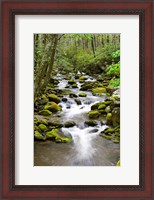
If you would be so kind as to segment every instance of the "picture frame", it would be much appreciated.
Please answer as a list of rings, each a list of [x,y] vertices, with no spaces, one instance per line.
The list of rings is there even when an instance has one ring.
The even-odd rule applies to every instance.
[[[1,102],[0,102],[2,114],[1,138],[0,142],[1,146],[1,179],[2,186],[1,199],[14,199],[18,198],[37,199],[44,199],[48,198],[53,199],[113,199],[147,199],[152,200],[154,197],[153,184],[154,178],[153,167],[153,157],[152,157],[154,150],[152,145],[153,133],[152,123],[153,111],[152,103],[153,79],[153,71],[152,67],[153,61],[153,41],[152,37],[153,29],[153,10],[153,1],[140,0],[136,1],[129,0],[126,2],[113,0],[109,1],[78,1],[59,1],[45,0],[37,1],[33,0],[27,1],[16,0],[16,1],[11,0],[5,1],[1,1],[1,9],[2,13],[1,20],[1,59],[1,97]],[[15,185],[15,15],[52,15],[58,15],[128,15],[139,15],[140,23],[140,34],[139,38],[140,42],[140,53],[139,57],[140,65],[140,84],[139,88],[140,92],[139,109],[140,122],[139,161],[139,185],[77,185]]]

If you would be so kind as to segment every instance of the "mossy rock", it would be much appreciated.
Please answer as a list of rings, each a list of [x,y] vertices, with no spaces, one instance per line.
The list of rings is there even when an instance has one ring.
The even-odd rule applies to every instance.
[[[36,125],[34,125],[34,131],[40,131],[39,127]]]
[[[86,94],[82,92],[83,93],[79,93],[78,96],[81,97],[86,97],[88,95]]]
[[[104,103],[105,105],[109,105],[114,101],[106,100],[105,100]]]
[[[59,137],[58,134],[58,129],[52,129],[52,130],[46,133],[46,138],[48,139],[52,139],[58,137]]]
[[[62,98],[63,103],[64,102],[67,102],[67,98]]]
[[[46,125],[42,124],[41,124],[38,126],[40,130],[44,132],[44,131],[48,130],[47,129]]]
[[[120,166],[120,159],[116,164],[116,166]]]
[[[34,134],[34,139],[37,140],[45,140],[45,138],[39,131],[35,131]]]
[[[41,124],[43,124],[47,126],[48,124],[48,122],[44,119],[43,119],[38,122]]]
[[[96,126],[98,124],[96,120],[89,120],[84,122],[86,123],[85,124],[89,126]]]
[[[121,108],[117,107],[113,109],[112,112],[112,123],[115,128],[117,126],[120,125],[120,109]]]
[[[66,89],[62,90],[61,90],[63,95],[68,95],[72,92],[69,90],[64,90]]]
[[[89,118],[93,118],[94,119],[99,117],[100,116],[100,112],[96,110],[93,110],[88,112]]]
[[[102,103],[103,102],[100,102],[96,103],[91,106],[91,110],[97,110],[98,108]]]
[[[106,105],[103,103],[98,106],[98,110],[102,110],[106,108]]]
[[[78,97],[76,94],[72,93],[70,93],[69,96],[70,98],[74,98]]]
[[[106,124],[108,125],[112,125],[112,114],[110,113],[108,113],[106,117]]]
[[[72,85],[77,83],[73,80],[68,80],[68,84],[71,84]]]
[[[49,101],[48,98],[44,98],[39,100],[36,102],[40,105],[44,105]]]
[[[92,94],[96,95],[97,94],[101,95],[102,94],[106,93],[106,88],[104,87],[96,87],[98,88],[93,88],[92,90]]]
[[[80,90],[85,91],[91,90],[93,87],[94,83],[92,82],[88,82],[90,81],[86,82],[81,86]]]
[[[71,138],[63,137],[56,137],[55,139],[56,143],[68,143],[72,141],[72,139]]]
[[[99,135],[109,140],[112,140],[112,135],[106,134],[102,133],[104,134],[101,134]]]
[[[44,116],[48,116],[52,114],[53,113],[48,110],[42,110],[38,112],[40,113],[39,114]]]
[[[61,102],[60,101],[60,99],[57,95],[53,94],[49,94],[48,96],[50,101],[57,103]]]
[[[106,133],[114,133],[114,129],[110,128],[106,128],[103,132]]]
[[[71,142],[72,141],[71,138],[63,137],[59,136],[58,133],[58,129],[52,129],[49,133],[48,131],[46,135],[47,139],[49,139],[53,140],[57,143],[62,143]]]
[[[114,130],[116,132],[120,132],[120,126],[119,125],[115,127]]]
[[[111,111],[110,105],[109,107],[108,105],[105,109],[106,114],[107,113],[110,113]]]
[[[112,142],[116,143],[120,143],[120,140],[117,138],[116,138],[112,140],[114,141]]]
[[[68,121],[64,123],[64,127],[68,128],[71,127],[75,126],[77,124],[73,121]]]
[[[83,76],[81,76],[80,75],[79,80],[87,80],[87,77]]]
[[[84,83],[86,81],[84,80],[79,80],[79,83]]]
[[[62,128],[63,126],[64,125],[56,121],[50,121],[47,123],[51,126],[58,128]]]
[[[72,88],[78,88],[77,84],[75,83],[76,84],[72,84]]]
[[[74,101],[78,104],[76,105],[81,105],[82,104],[80,99],[76,99],[78,98],[74,99]]]
[[[52,112],[57,112],[62,110],[62,109],[57,103],[53,102],[48,102],[44,107],[45,110],[48,110]]]

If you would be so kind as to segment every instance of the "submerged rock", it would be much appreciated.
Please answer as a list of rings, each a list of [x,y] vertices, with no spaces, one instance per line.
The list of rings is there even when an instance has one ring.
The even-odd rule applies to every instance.
[[[84,122],[86,123],[85,124],[89,126],[96,126],[98,124],[96,120],[89,120]]]
[[[68,121],[64,123],[64,126],[68,128],[71,127],[75,126],[77,124],[73,121]]]

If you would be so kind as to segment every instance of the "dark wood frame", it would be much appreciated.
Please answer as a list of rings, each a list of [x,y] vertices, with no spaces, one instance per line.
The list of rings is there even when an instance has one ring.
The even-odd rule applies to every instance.
[[[119,0],[108,0],[70,1],[35,0],[21,1],[23,0],[2,0],[0,3],[2,12],[1,21],[1,54],[1,83],[0,87],[1,93],[1,102],[0,102],[2,114],[1,126],[2,128],[0,140],[2,156],[0,162],[1,176],[1,199],[22,199],[24,198],[33,199],[31,198],[42,199],[48,198],[53,199],[109,199],[146,199],[150,200],[154,199],[152,185],[154,189],[154,180],[152,166],[152,156],[153,152],[152,145],[152,125],[152,115],[154,110],[152,106],[152,80],[153,73],[152,66],[152,41],[153,43],[152,34],[153,30],[152,23],[153,12],[152,11],[153,4],[152,0],[147,1],[145,0],[129,0],[125,1]],[[90,14],[99,15],[103,14],[122,15],[139,15],[140,19],[140,83],[140,156],[139,154],[140,162],[140,182],[138,186],[130,185],[94,186],[61,186],[52,186],[48,185],[44,186],[23,186],[25,185],[17,186],[15,184],[15,15],[32,15],[67,14],[71,15],[75,14],[84,15]]]

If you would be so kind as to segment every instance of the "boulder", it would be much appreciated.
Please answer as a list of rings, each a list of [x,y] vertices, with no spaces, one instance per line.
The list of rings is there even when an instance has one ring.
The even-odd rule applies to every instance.
[[[112,123],[115,128],[117,126],[120,125],[120,109],[121,108],[117,107],[113,109],[112,112]]]
[[[48,130],[47,129],[46,125],[42,124],[41,124],[38,126],[40,130],[44,132],[44,131]]]
[[[68,121],[64,123],[64,127],[68,127],[67,128],[75,126],[77,124],[73,121]]]
[[[57,95],[53,94],[49,94],[48,96],[49,100],[53,102],[58,103],[60,102],[60,99]]]
[[[81,97],[86,97],[88,95],[82,92],[77,95]]]
[[[94,119],[99,117],[100,116],[100,112],[96,110],[93,110],[88,112],[89,118],[93,118]]]
[[[52,114],[53,113],[48,110],[42,110],[40,111],[39,112],[40,115],[48,116]]]
[[[53,102],[48,102],[44,107],[45,110],[48,110],[52,112],[57,112],[62,110],[62,109],[57,103]]]
[[[85,121],[85,124],[89,126],[96,126],[97,125],[97,121],[95,120],[87,120],[89,121]]]
[[[108,125],[112,125],[112,114],[110,113],[108,113],[106,117],[106,124]]]
[[[78,98],[74,99],[74,101],[78,104],[76,105],[81,105],[82,104],[80,99],[76,99]]]

